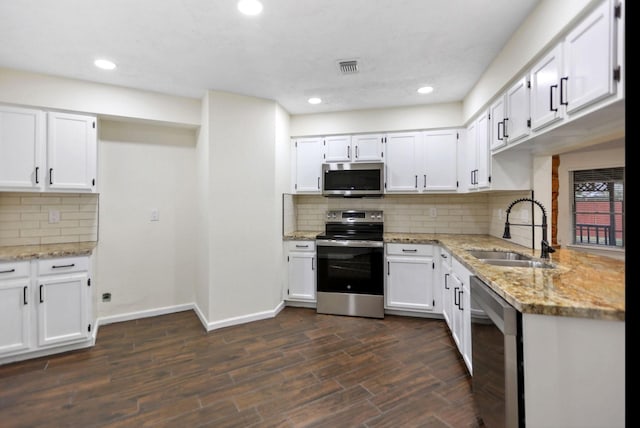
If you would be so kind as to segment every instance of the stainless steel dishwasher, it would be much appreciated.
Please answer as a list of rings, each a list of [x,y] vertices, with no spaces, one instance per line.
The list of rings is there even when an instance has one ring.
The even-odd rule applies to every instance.
[[[485,283],[476,276],[470,276],[470,292],[472,302],[489,317],[472,319],[471,329],[473,374],[472,379],[473,395],[482,419],[486,428],[524,428],[524,405],[522,351],[522,316],[514,307],[488,287]]]

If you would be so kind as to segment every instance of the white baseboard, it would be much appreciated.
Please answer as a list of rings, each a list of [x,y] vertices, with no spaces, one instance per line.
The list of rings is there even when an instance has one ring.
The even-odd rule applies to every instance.
[[[274,318],[285,306],[284,302],[280,302],[273,310],[264,311],[256,313],[239,316],[211,322],[203,323],[208,332],[217,329],[230,326],[237,325],[259,320]],[[199,315],[202,321],[204,317]]]
[[[210,331],[221,328],[274,317],[285,307],[284,302],[280,302],[273,310],[266,311],[229,318],[227,319],[209,322],[204,314],[196,303],[192,303],[172,306],[122,314],[97,318],[93,332],[93,341],[94,345],[97,337],[99,327],[103,325],[155,316],[164,315],[189,310],[193,310],[206,330]]]

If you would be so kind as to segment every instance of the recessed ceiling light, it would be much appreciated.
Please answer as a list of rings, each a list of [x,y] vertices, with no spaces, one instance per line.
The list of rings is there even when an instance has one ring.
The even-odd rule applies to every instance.
[[[263,9],[263,6],[261,2],[257,0],[240,0],[237,5],[239,11],[246,15],[256,15],[260,14]]]
[[[430,86],[426,86],[418,89],[417,92],[421,94],[427,94],[433,92],[434,88]]]
[[[323,101],[321,99],[316,97],[313,97],[308,99],[308,103],[313,104],[319,104]]]
[[[106,70],[112,70],[116,68],[116,64],[114,62],[104,59],[98,59],[94,61],[94,65],[99,68]]]

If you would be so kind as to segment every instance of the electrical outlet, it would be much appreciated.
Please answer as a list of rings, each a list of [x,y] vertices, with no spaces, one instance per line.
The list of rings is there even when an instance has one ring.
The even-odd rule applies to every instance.
[[[106,292],[108,293],[102,293],[102,301],[105,302],[110,302],[111,300],[111,293]]]
[[[437,209],[436,207],[432,207],[431,209],[430,207],[430,216],[433,218],[437,217]]]
[[[60,221],[60,211],[58,210],[49,210],[48,217],[48,222],[51,223],[59,223]]]
[[[150,219],[150,221],[159,221],[159,210],[156,208],[155,208],[151,210]]]
[[[498,209],[498,216],[499,220],[503,220],[504,214],[503,209],[499,208],[501,209]]]
[[[521,211],[521,219],[525,222],[529,221],[529,210],[524,208]]]

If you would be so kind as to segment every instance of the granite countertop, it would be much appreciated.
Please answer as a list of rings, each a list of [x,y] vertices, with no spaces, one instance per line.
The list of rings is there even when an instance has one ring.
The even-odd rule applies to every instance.
[[[494,266],[484,263],[465,251],[472,249],[514,251],[539,259],[540,250],[535,250],[498,238],[487,235],[392,233],[384,233],[384,242],[392,243],[437,244],[449,250],[455,258],[487,284],[493,290],[522,313],[563,316],[620,321],[625,321],[625,262],[623,261],[565,248],[560,248],[550,255],[550,262],[556,267],[552,269]],[[318,232],[297,232],[288,239],[313,239]]]
[[[35,245],[13,246],[0,247],[0,262],[9,261],[37,259],[85,255],[91,255],[98,242],[92,241],[87,242],[71,243],[57,244]]]

